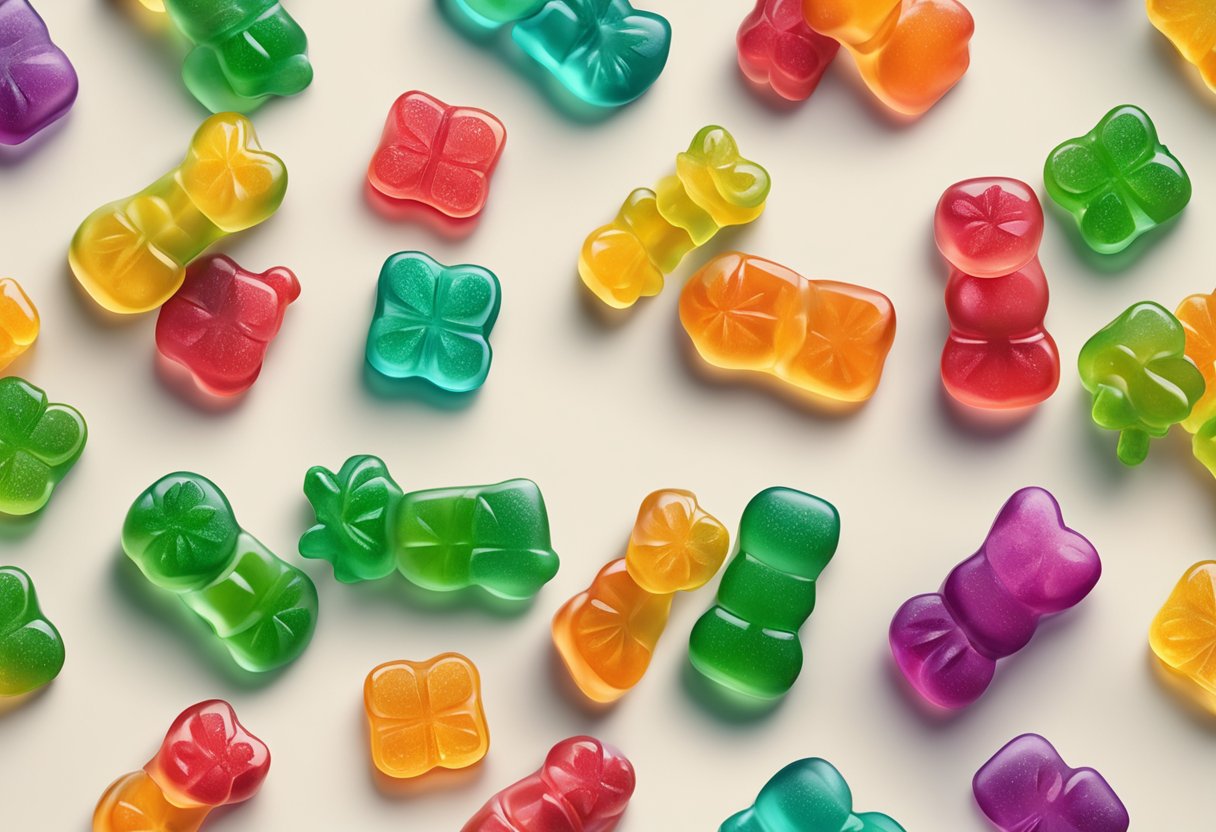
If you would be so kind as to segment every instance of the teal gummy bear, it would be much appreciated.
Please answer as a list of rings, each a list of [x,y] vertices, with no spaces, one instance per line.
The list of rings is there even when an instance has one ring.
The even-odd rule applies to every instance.
[[[239,527],[225,495],[209,480],[195,473],[179,472],[162,477],[138,497],[127,514],[122,533],[123,549],[154,586],[173,592],[216,633],[238,665],[252,672],[268,671],[294,661],[309,644],[317,622],[318,600],[314,584],[306,574],[278,558],[266,547]]]
[[[788,488],[774,487],[758,493],[748,504],[739,523],[738,550],[723,573],[716,604],[697,621],[690,635],[689,646],[691,663],[701,674],[731,690],[761,699],[773,699],[784,695],[798,678],[804,658],[797,632],[815,608],[815,581],[832,558],[839,542],[840,522],[836,508],[820,498]]]
[[[374,370],[391,379],[421,378],[447,392],[462,393],[478,389],[487,377],[493,357],[489,336],[499,313],[502,289],[495,274],[477,265],[444,266],[422,252],[402,252],[388,257],[379,274],[376,310],[369,331],[365,359]]]
[[[853,813],[853,800],[849,786],[834,766],[821,758],[808,758],[789,764],[770,779],[760,792],[754,806],[731,817],[720,826],[719,832],[905,832],[903,827],[887,815],[879,813]]]
[[[511,600],[529,600],[556,574],[560,562],[551,545],[547,511],[539,488],[530,480],[516,479],[493,485],[435,489],[402,493],[379,458],[365,455],[349,458],[337,473],[317,465],[306,473],[304,489],[318,521],[300,539],[300,553],[305,557],[330,561],[340,582],[382,579],[395,567],[409,582],[431,591],[446,592],[476,586],[498,597]]]
[[[0,697],[19,696],[40,688],[52,681],[61,671],[65,658],[64,644],[58,631],[42,612],[33,583],[24,571],[15,567],[0,567]]]
[[[456,6],[468,20],[484,28],[497,28],[507,23],[530,16],[545,4],[546,0],[454,0]]]
[[[80,413],[68,405],[49,402],[44,391],[18,377],[10,376],[0,379],[0,513],[11,515],[27,515],[42,509],[50,499],[56,486],[80,457],[87,440],[87,426]]]

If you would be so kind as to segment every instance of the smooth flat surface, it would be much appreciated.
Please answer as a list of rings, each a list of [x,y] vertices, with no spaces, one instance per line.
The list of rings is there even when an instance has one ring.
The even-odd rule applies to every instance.
[[[225,696],[273,752],[272,772],[257,799],[209,824],[208,830],[457,830],[491,794],[536,767],[554,740],[590,731],[627,751],[640,782],[622,831],[714,830],[786,762],[815,754],[833,761],[852,785],[858,808],[885,810],[913,832],[987,830],[969,794],[971,774],[1013,735],[1044,733],[1072,765],[1099,768],[1126,802],[1136,830],[1208,829],[1216,816],[1212,779],[1216,724],[1183,705],[1156,679],[1146,648],[1149,622],[1186,567],[1213,554],[1216,488],[1180,434],[1157,443],[1140,470],[1119,467],[1112,435],[1094,429],[1073,363],[1083,341],[1135,300],[1154,299],[1171,308],[1188,293],[1211,290],[1216,197],[1216,96],[1200,90],[1133,0],[974,0],[973,67],[960,87],[915,126],[894,127],[870,105],[843,54],[805,106],[774,108],[748,91],[735,66],[734,33],[751,2],[654,0],[675,31],[669,68],[646,97],[600,124],[574,123],[496,53],[474,46],[446,23],[429,0],[290,3],[309,36],[317,80],[301,97],[268,104],[254,116],[263,144],[286,159],[292,184],[276,218],[220,248],[248,268],[293,267],[304,286],[250,396],[226,412],[206,412],[181,397],[155,370],[154,314],[112,325],[94,314],[66,270],[66,246],[77,224],[96,206],[141,188],[179,160],[204,112],[184,90],[173,49],[109,1],[39,2],[40,9],[81,75],[81,97],[67,119],[20,159],[0,158],[0,273],[19,278],[43,313],[43,333],[32,354],[12,368],[86,414],[92,435],[82,459],[36,522],[5,527],[1,561],[26,568],[68,645],[65,671],[42,695],[0,716],[0,830],[83,831],[106,784],[147,761],[181,708],[208,697]],[[336,466],[356,451],[380,454],[407,489],[533,477],[545,492],[562,569],[527,613],[505,618],[468,603],[433,610],[398,578],[354,588],[336,584],[326,563],[303,563],[321,591],[321,622],[311,649],[284,674],[261,683],[233,679],[174,603],[148,600],[117,542],[125,509],[144,486],[171,469],[197,469],[222,486],[246,529],[294,563],[296,539],[312,520],[299,486],[308,465]],[[819,585],[819,606],[803,633],[807,665],[793,692],[771,714],[735,719],[704,706],[687,680],[687,632],[712,599],[712,587],[681,597],[647,678],[612,711],[592,714],[571,693],[548,639],[550,615],[623,549],[640,500],[656,487],[690,488],[733,531],[749,496],[772,483],[802,488],[831,500],[842,512],[842,545]],[[1060,390],[1025,425],[997,434],[966,429],[943,402],[936,365],[948,325],[941,299],[946,273],[931,244],[931,211],[945,186],[971,175],[1019,176],[1041,190],[1045,154],[1122,102],[1142,104],[1195,181],[1195,198],[1178,225],[1155,238],[1130,268],[1106,275],[1076,253],[1073,231],[1052,214],[1040,255],[1054,294],[1047,321],[1066,361]],[[885,636],[892,613],[906,597],[932,589],[980,543],[1003,500],[1028,483],[1052,489],[1069,524],[1094,540],[1106,567],[1096,591],[1074,611],[1044,627],[1024,653],[1002,665],[986,698],[953,721],[924,716],[895,681]],[[675,313],[680,285],[709,254],[738,247],[815,277],[860,282],[890,295],[900,324],[881,388],[868,406],[844,419],[816,414],[750,383],[713,378],[690,356]],[[765,216],[689,257],[662,294],[611,326],[592,313],[574,273],[579,244],[635,186],[653,186],[704,122],[723,123],[775,180]],[[481,263],[499,274],[504,294],[488,385],[464,410],[375,397],[363,383],[362,356],[378,270],[388,254],[417,247],[445,262]],[[364,201],[365,168],[392,100],[411,87],[496,113],[510,133],[483,218],[464,240],[449,240],[422,224],[382,219]],[[492,740],[489,758],[475,770],[384,789],[371,774],[360,690],[367,671],[390,658],[423,659],[454,649],[481,668]]]

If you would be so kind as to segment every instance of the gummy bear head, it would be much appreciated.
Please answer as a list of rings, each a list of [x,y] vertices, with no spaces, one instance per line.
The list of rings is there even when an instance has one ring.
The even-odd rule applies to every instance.
[[[1036,257],[1043,231],[1044,220],[1041,205],[1032,188],[1019,180],[1000,177],[986,177],[966,180],[952,185],[943,194],[935,211],[934,230],[937,247],[947,261],[966,274],[977,277],[997,277],[1017,272]]]
[[[700,172],[708,176],[719,200],[738,209],[756,209],[763,206],[770,190],[771,180],[766,170],[761,166],[742,157],[734,137],[725,128],[715,125],[707,125],[699,130],[691,142],[687,151],[679,154],[677,161],[678,171],[683,165],[691,172]],[[680,179],[691,192],[700,188],[691,187],[682,169]],[[699,196],[693,193],[694,200]]]
[[[199,210],[213,223],[225,232],[232,233],[255,226],[273,215],[283,201],[287,186],[287,170],[280,157],[262,150],[251,122],[244,116],[229,112],[210,116],[196,131],[178,175],[181,184]]]
[[[812,580],[816,579],[833,557],[839,541],[840,521],[838,512],[830,503],[807,493],[784,487],[771,487],[754,496],[745,508],[739,526],[738,542],[740,551],[775,569]]]
[[[586,821],[601,820],[618,816],[623,812],[635,788],[635,774],[631,763],[616,749],[588,736],[577,736],[561,741],[550,750],[541,771],[541,776],[568,804],[578,818]]]

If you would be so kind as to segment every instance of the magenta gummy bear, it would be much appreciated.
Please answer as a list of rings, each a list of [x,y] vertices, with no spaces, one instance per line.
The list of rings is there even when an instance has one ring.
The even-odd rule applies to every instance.
[[[78,91],[78,80],[75,70],[66,56],[51,40],[46,25],[27,0],[0,0],[0,144],[11,145],[20,144],[65,114],[74,102]]]
[[[1079,603],[1095,586],[1102,572],[1098,553],[1086,538],[1064,525],[1058,502],[1043,488],[1031,487],[1017,491],[1003,506],[979,551],[950,571],[940,593],[920,595],[907,600],[894,615],[889,634],[891,650],[902,673],[921,696],[942,708],[959,708],[971,704],[983,694],[992,680],[997,660],[1016,653],[1030,641],[1042,617],[1063,611]]]
[[[1042,832],[1127,832],[1130,821],[1126,808],[1104,778],[1091,768],[1072,769],[1068,767],[1051,743],[1038,734],[1025,734],[1012,740],[979,769],[973,780],[973,790],[977,803],[987,818],[1002,832],[1022,832],[1027,829]]]

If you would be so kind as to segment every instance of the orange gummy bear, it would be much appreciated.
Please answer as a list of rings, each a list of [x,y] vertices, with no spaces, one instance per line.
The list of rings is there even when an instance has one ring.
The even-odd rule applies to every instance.
[[[642,503],[628,544],[626,563],[630,577],[645,591],[658,594],[695,590],[710,580],[725,560],[729,547],[729,533],[724,525],[701,508],[694,493],[683,490],[666,489],[653,492]]]
[[[175,805],[168,800],[162,790],[143,769],[123,776],[110,785],[97,805],[93,820],[93,832],[197,832],[212,808],[206,805],[183,808]]]
[[[1206,697],[1194,697],[1199,701],[1209,701],[1216,696],[1216,561],[1205,561],[1193,565],[1180,580],[1152,623],[1150,631],[1150,647],[1163,664],[1206,693]]]
[[[2,278],[0,282],[0,369],[2,369],[27,350],[37,337],[39,330],[40,322],[37,310],[18,282],[10,278]]]

